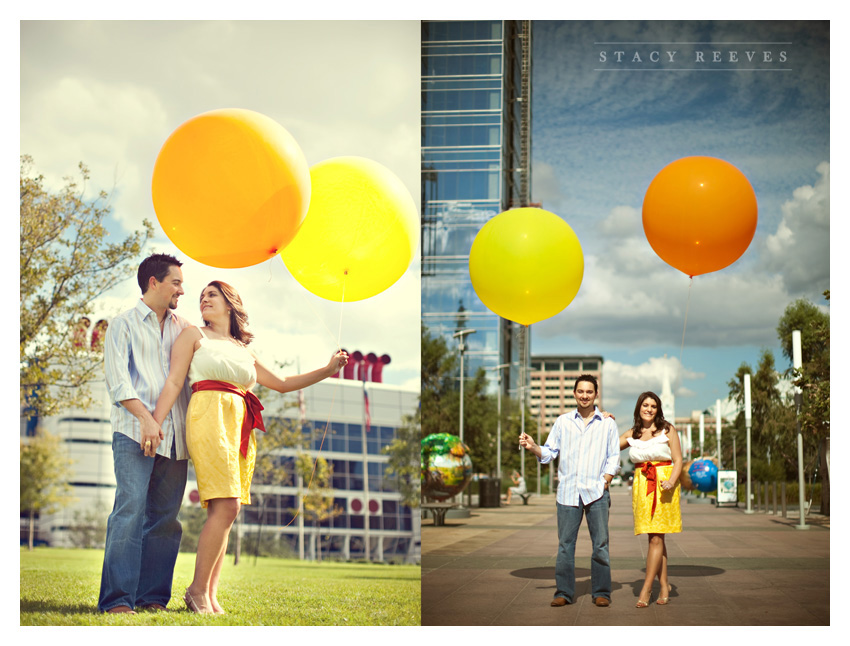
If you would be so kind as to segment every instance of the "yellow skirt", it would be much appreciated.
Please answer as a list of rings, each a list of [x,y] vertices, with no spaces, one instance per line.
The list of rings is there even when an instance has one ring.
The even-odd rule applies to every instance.
[[[242,504],[250,504],[250,487],[256,460],[256,439],[252,430],[246,457],[242,455],[240,448],[242,424],[246,409],[244,398],[235,394],[216,391],[200,391],[192,394],[187,413],[187,447],[194,466],[202,506],[207,507],[209,499],[219,498],[239,498]]]
[[[647,496],[647,482],[641,469],[635,469],[632,491],[633,497],[634,531],[635,535],[650,533],[678,533],[682,531],[682,526],[680,504],[680,486],[678,482],[674,489],[665,491],[661,489],[660,482],[669,479],[674,466],[669,465],[656,467],[658,485],[654,494]],[[653,497],[657,497],[656,508],[653,516],[652,511]]]

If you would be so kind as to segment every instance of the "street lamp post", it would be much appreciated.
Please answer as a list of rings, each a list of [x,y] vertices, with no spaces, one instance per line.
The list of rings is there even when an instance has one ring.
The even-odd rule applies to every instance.
[[[800,413],[802,402],[802,391],[800,387],[795,387],[794,392],[794,396],[796,408],[796,417],[797,439],[799,504],[800,510],[800,523],[796,525],[796,529],[803,530],[809,529],[805,521],[806,510],[805,507],[805,484],[803,464],[803,441],[801,429]],[[795,371],[799,371],[802,367],[801,333],[798,329],[792,332],[792,346],[793,366]]]
[[[511,364],[507,363],[490,368],[497,371],[497,428],[497,452],[496,475],[497,479],[501,482],[501,393],[502,369],[510,367]]]
[[[459,393],[460,397],[459,408],[459,438],[462,445],[464,438],[464,416],[463,412],[464,406],[464,356],[465,350],[464,337],[477,331],[474,329],[465,329],[454,333],[453,337],[458,339],[458,349],[460,356],[460,386]],[[461,496],[461,502],[459,506],[460,513],[466,515],[470,512],[464,508]]]
[[[462,444],[464,437],[464,417],[463,413],[464,401],[464,355],[465,351],[464,336],[475,333],[476,329],[464,329],[453,334],[453,338],[458,338],[458,347],[460,358],[460,397],[459,420],[459,437]]]
[[[752,416],[751,393],[751,378],[750,374],[744,374],[744,406],[746,433],[747,474],[746,494],[747,502],[745,513],[750,514],[754,513],[752,508],[751,457],[751,434]]]
[[[721,403],[720,399],[716,399],[716,433],[718,469],[722,469],[721,435]]]

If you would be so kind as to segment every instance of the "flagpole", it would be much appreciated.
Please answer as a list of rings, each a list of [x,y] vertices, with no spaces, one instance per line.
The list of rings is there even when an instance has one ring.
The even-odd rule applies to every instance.
[[[371,562],[370,520],[369,478],[367,440],[367,426],[370,422],[368,408],[368,398],[366,387],[365,371],[361,376],[363,388],[363,414],[362,437],[363,452],[364,486],[364,498],[365,502],[364,517],[365,539],[365,554],[367,562]],[[364,370],[364,366],[361,362],[357,370]]]
[[[306,410],[303,389],[298,390],[299,404],[299,411],[301,427],[300,429],[301,437],[297,445],[297,452],[295,474],[296,474],[298,493],[298,548],[299,560],[304,560],[304,532],[303,513],[304,509],[303,500],[303,479],[299,469],[303,438],[303,430],[306,424]],[[297,371],[300,375],[300,358],[297,364]]]

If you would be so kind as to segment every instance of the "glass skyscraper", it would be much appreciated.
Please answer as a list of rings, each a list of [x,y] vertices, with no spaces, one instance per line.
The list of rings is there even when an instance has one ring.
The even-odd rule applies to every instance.
[[[450,349],[458,346],[452,335],[463,328],[477,331],[465,337],[465,374],[471,377],[481,366],[492,369],[501,364],[512,364],[502,383],[505,394],[516,389],[520,365],[527,365],[529,343],[527,330],[490,312],[476,295],[470,280],[468,264],[470,247],[480,228],[492,217],[512,207],[529,206],[530,174],[531,21],[426,21],[422,23],[422,122],[421,137],[422,159],[422,320],[431,334],[445,337]],[[488,375],[493,383],[497,375],[491,370]]]

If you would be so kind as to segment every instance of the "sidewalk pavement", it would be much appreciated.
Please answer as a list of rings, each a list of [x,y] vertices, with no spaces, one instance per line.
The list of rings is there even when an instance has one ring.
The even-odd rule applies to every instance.
[[[587,626],[721,626],[830,626],[830,589],[829,518],[811,511],[806,519],[808,530],[798,530],[799,511],[789,509],[787,518],[759,511],[748,515],[742,507],[718,507],[690,495],[682,497],[683,533],[667,535],[668,575],[671,586],[670,604],[657,606],[658,588],[657,578],[649,608],[634,608],[644,579],[647,536],[634,536],[629,487],[612,487],[609,527],[613,590],[609,608],[595,607],[590,596],[590,540],[585,519],[582,523],[576,547],[576,602],[564,607],[549,607],[555,590],[554,572],[557,538],[554,494],[533,495],[526,507],[519,498],[509,506],[494,508],[470,507],[470,518],[446,518],[444,526],[436,527],[429,518],[422,521],[422,626],[493,626],[564,625]]]

